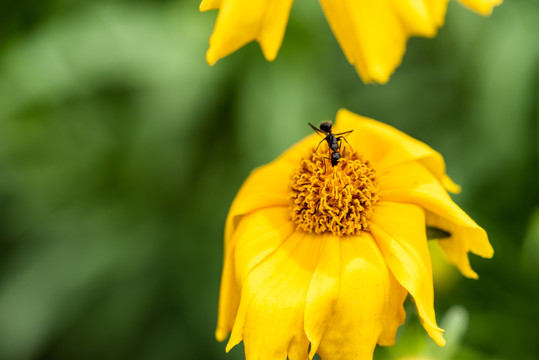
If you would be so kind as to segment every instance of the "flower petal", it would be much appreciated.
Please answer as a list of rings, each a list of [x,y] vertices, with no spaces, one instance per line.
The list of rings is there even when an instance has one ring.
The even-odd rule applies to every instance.
[[[435,36],[439,27],[443,25],[448,0],[344,0],[340,1],[322,0],[320,1],[330,25],[348,60],[366,83],[373,82],[386,83],[396,67],[400,64],[405,51],[408,37],[414,35],[430,37]],[[258,41],[267,60],[274,60],[282,43],[293,0],[201,0],[200,11],[220,9],[207,54],[207,62],[211,65],[253,40]],[[490,14],[493,7],[499,5],[504,0],[458,0],[461,4],[484,15]]]
[[[489,15],[492,13],[493,7],[500,5],[504,0],[458,0],[462,5],[471,9],[477,12],[482,15]]]
[[[310,359],[316,351],[325,359],[367,359],[371,360],[376,343],[386,345],[393,344],[397,328],[403,323],[405,315],[402,305],[407,293],[398,283],[389,270],[382,255],[373,238],[367,233],[363,233],[361,237],[338,237],[331,235],[325,237],[325,243],[320,253],[319,261],[307,293],[307,302],[305,312],[305,330],[311,343]]]
[[[415,205],[380,202],[376,207],[371,220],[371,231],[379,246],[392,273],[402,286],[411,294],[415,301],[419,316],[425,329],[431,338],[440,346],[444,346],[443,330],[438,327],[436,323],[433,304],[433,293],[432,272],[425,230],[424,212]]]
[[[395,69],[399,65],[404,54],[408,37],[414,35],[430,37],[435,36],[439,27],[443,24],[448,0],[348,0],[337,2],[329,0],[321,0],[321,4],[331,27],[349,62],[354,66],[365,83],[373,82],[386,83]]]
[[[244,281],[238,313],[227,348],[229,350],[243,339],[245,347],[246,360],[263,359],[274,360],[285,360],[287,356],[291,359],[306,359],[309,344],[304,331],[303,317],[307,290],[315,268],[321,243],[321,236],[311,236],[302,232],[294,232],[277,250],[251,270]]]
[[[446,256],[451,263],[455,264],[464,275],[471,278],[477,278],[477,274],[471,269],[467,253],[470,251],[480,256],[488,258],[493,257],[493,250],[488,240],[486,232],[480,227],[457,205],[453,201],[437,180],[420,164],[412,162],[396,166],[379,174],[380,191],[384,201],[413,203],[422,207],[427,210],[427,224],[438,227],[451,233],[451,237],[438,242],[444,251]]]
[[[437,31],[438,25],[437,19],[433,15],[429,4],[429,0],[390,0],[391,5],[403,23],[406,30],[409,35],[417,35],[431,37],[435,35]]]
[[[363,154],[376,165],[376,170],[382,170],[387,169],[399,164],[415,160],[422,164],[438,179],[444,183],[449,191],[454,191],[458,192],[459,188],[447,177],[445,163],[441,154],[422,142],[415,139],[389,125],[353,113],[345,109],[340,109],[337,115],[335,129],[336,133],[348,130],[355,130],[346,138],[355,151]]]
[[[354,131],[345,137],[348,143],[343,142],[343,146],[351,146],[355,151],[360,153],[376,165],[376,170],[383,170],[402,163],[416,160],[426,167],[444,186],[450,192],[460,192],[460,187],[452,182],[446,173],[446,167],[442,155],[422,142],[413,138],[391,126],[375,120],[355,114],[345,109],[340,109],[336,116],[336,123],[332,132],[337,133],[352,130]],[[281,166],[291,170],[280,170],[283,175],[287,171],[293,171],[303,157],[307,156],[324,138],[316,134],[311,134],[288,149],[277,159],[272,164],[277,167]]]
[[[228,335],[232,328],[239,304],[240,298],[240,288],[236,281],[234,271],[234,264],[233,253],[230,249],[225,249],[225,255],[221,283],[219,299],[217,327],[216,329],[215,336],[218,341],[224,341]]]
[[[210,10],[219,9],[221,6],[223,0],[202,0],[200,6],[199,5],[199,10],[202,12]]]
[[[278,249],[285,240],[292,235],[296,228],[295,224],[290,221],[289,211],[287,207],[272,207],[259,210],[245,216],[242,220],[235,234],[232,242],[235,248],[235,263],[236,277],[239,284],[243,283],[248,274],[252,269]]]
[[[265,58],[269,61],[273,61],[276,57],[281,46],[293,1],[294,0],[273,0],[268,3],[265,12],[264,22],[259,35],[257,39],[261,45]]]
[[[438,27],[440,27],[444,24],[445,16],[447,9],[447,7],[449,0],[426,0],[426,5],[432,18]]]
[[[307,295],[305,313],[305,331],[308,338],[311,343],[309,358],[312,359],[318,348],[334,312],[337,300],[339,296],[340,278],[340,238],[336,236],[324,234],[324,242],[319,260],[308,290]]]
[[[249,271],[279,248],[282,243],[290,236],[295,229],[294,224],[290,222],[287,207],[272,207],[258,210],[244,216],[240,222],[229,244],[225,246],[225,255],[221,285],[217,328],[215,337],[220,341],[224,340],[232,328],[237,312],[240,300],[241,285]]]
[[[225,233],[225,244],[229,243],[232,235],[236,228],[242,216],[255,210],[268,207],[279,206],[287,207],[290,202],[289,193],[289,184],[294,168],[291,163],[283,162],[278,159],[273,162],[258,168],[251,173],[244,183],[233,201],[226,220]]]
[[[395,69],[400,63],[405,50],[407,35],[402,23],[391,4],[386,0],[344,0],[340,1],[326,0],[320,1],[327,19],[349,62],[354,66],[364,82],[373,82],[386,83]]]
[[[215,27],[210,40],[210,47],[207,53],[207,62],[211,65],[253,40],[257,40],[260,44],[265,57],[270,61],[274,60],[281,45],[293,0],[203,0],[200,6],[201,11],[220,8]]]

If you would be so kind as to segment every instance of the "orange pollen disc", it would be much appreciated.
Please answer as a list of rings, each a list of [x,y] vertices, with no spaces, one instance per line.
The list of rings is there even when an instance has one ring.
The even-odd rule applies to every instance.
[[[296,224],[298,229],[311,233],[321,233],[328,232],[338,235],[356,235],[363,230],[368,230],[368,220],[372,214],[374,206],[379,198],[376,174],[369,162],[353,151],[347,151],[346,156],[341,158],[335,167],[331,167],[331,162],[323,157],[328,157],[328,152],[320,149],[315,153],[313,148],[312,153],[302,159],[300,165],[292,177],[290,194],[291,198],[291,218]]]

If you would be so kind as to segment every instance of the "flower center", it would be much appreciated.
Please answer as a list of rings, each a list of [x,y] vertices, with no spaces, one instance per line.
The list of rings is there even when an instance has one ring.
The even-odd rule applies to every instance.
[[[291,185],[291,217],[299,229],[312,233],[321,233],[328,232],[338,235],[356,235],[362,230],[368,230],[368,220],[372,214],[373,208],[379,198],[376,174],[369,162],[353,151],[346,151],[346,158],[341,158],[335,167],[331,166],[331,161],[323,158],[328,156],[328,150],[319,150],[315,152],[313,147],[312,152],[306,157],[302,159],[299,167],[293,175]]]

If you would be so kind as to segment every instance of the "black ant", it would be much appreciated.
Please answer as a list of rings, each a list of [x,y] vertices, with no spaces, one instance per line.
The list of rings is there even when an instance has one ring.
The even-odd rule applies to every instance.
[[[331,153],[331,158],[325,156],[324,159],[330,160],[332,167],[336,166],[338,162],[341,157],[340,151],[342,139],[348,143],[345,137],[347,135],[354,131],[351,130],[339,133],[336,134],[332,133],[332,122],[328,121],[324,121],[320,123],[319,128],[317,128],[310,123],[308,123],[311,128],[317,133],[325,137],[318,145],[315,150],[315,153],[318,148],[323,141],[327,142],[329,149]],[[346,150],[346,146],[343,152],[343,157]],[[325,160],[324,165],[325,167]]]

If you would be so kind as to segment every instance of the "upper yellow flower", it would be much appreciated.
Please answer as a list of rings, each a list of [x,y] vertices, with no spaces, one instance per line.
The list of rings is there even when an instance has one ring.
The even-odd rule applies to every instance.
[[[403,302],[408,293],[414,298],[423,327],[438,345],[444,345],[443,332],[437,325],[434,312],[432,274],[424,226],[431,225],[447,231],[452,237],[438,241],[446,256],[467,277],[478,277],[469,265],[468,250],[485,258],[493,255],[486,233],[452,201],[446,190],[459,191],[445,173],[445,165],[441,155],[426,145],[387,125],[341,110],[333,133],[354,130],[341,144],[341,158],[334,167],[327,158],[329,150],[325,142],[315,151],[320,138],[313,134],[294,146],[273,162],[257,169],[250,175],[235,198],[226,221],[224,262],[216,337],[223,341],[231,330],[227,351],[243,340],[247,359],[283,360],[312,358],[317,352],[325,359],[371,359],[376,344],[389,345],[394,344],[397,328],[404,322]]]
[[[411,36],[419,36],[432,37],[436,35],[437,29],[443,25],[448,0],[320,0],[328,21],[348,60],[354,66],[365,83],[373,82],[386,83],[395,69],[400,63],[405,50],[407,39]],[[281,45],[293,0],[201,0],[200,11],[220,9],[214,31],[210,39],[210,47],[207,53],[207,61],[211,65],[253,40],[258,41],[267,60],[274,60]],[[464,5],[484,15],[489,15],[493,7],[500,4],[503,0],[458,0]]]

